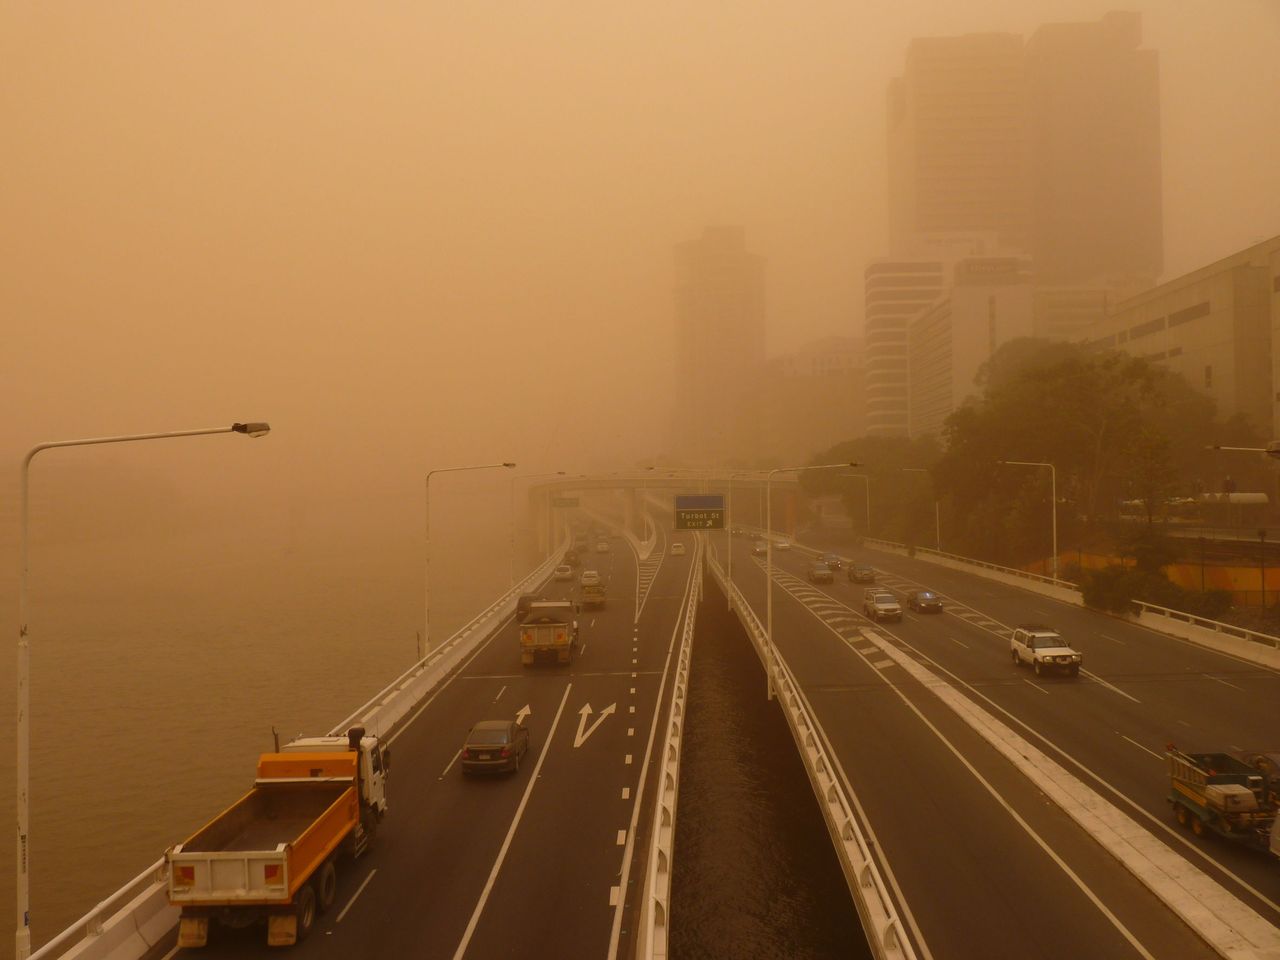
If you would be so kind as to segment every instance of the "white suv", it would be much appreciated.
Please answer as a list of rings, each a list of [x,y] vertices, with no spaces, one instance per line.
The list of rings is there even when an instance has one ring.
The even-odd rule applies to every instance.
[[[1015,666],[1030,664],[1038,677],[1048,672],[1062,672],[1074,677],[1078,676],[1082,663],[1082,655],[1068,645],[1053,628],[1025,623],[1014,628],[1011,638],[1011,656]]]
[[[895,596],[883,588],[872,588],[864,591],[863,606],[863,612],[867,617],[875,622],[882,620],[902,621],[902,609]]]

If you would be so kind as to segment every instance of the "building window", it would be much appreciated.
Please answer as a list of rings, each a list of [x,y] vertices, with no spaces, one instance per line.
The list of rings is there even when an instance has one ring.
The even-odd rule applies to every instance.
[[[1140,324],[1134,326],[1129,329],[1129,335],[1132,340],[1165,329],[1165,318],[1161,317],[1150,321]]]
[[[1168,317],[1168,326],[1172,327],[1208,315],[1211,311],[1210,303],[1207,301],[1170,313]]]
[[[1211,389],[1213,384],[1212,381],[1212,365],[1206,365],[1204,369],[1204,387],[1207,389]]]

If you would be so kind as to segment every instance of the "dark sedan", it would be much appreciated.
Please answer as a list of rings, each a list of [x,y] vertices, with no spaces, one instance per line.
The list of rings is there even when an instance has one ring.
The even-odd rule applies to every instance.
[[[852,564],[848,570],[848,579],[853,582],[870,583],[875,583],[876,577],[874,569],[864,564]]]
[[[817,562],[810,565],[807,572],[808,579],[812,584],[825,583],[829,584],[833,583],[833,574],[831,568],[825,563]]]
[[[840,571],[843,567],[843,561],[839,556],[833,553],[824,553],[819,558],[820,562],[824,563],[833,571]]]
[[[460,763],[463,774],[485,771],[502,770],[516,771],[529,747],[529,732],[523,725],[507,720],[480,721],[472,727],[467,736],[460,754]]]
[[[927,590],[909,592],[907,598],[908,604],[911,609],[921,613],[941,613],[943,609],[942,600],[934,593]]]

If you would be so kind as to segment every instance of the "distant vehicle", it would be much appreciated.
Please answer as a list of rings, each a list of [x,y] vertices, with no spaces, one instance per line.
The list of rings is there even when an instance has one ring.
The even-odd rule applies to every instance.
[[[591,569],[582,570],[580,577],[580,585],[584,587],[589,586],[598,585],[602,583],[602,579],[598,571]]]
[[[880,588],[872,588],[864,591],[863,612],[867,617],[876,622],[883,620],[902,621],[902,608],[892,593]]]
[[[791,549],[791,544],[789,540],[780,538],[774,541],[774,549],[778,551],[787,551]]]
[[[920,613],[933,612],[941,613],[943,609],[942,600],[934,593],[927,590],[918,590],[907,593],[907,601],[910,608]]]
[[[553,575],[555,581],[569,581],[573,579],[573,571],[571,566],[566,563],[556,567]]]
[[[842,559],[837,555],[833,553],[823,553],[819,559],[829,567],[832,571],[838,571],[842,569],[843,565]]]
[[[1198,836],[1211,832],[1228,840],[1268,852],[1275,857],[1280,857],[1280,819],[1277,808],[1280,804],[1280,782],[1273,780],[1267,767],[1249,763],[1238,754],[1218,753],[1185,753],[1170,744],[1167,754],[1170,772],[1170,792],[1168,798],[1177,821]]]
[[[611,549],[609,542],[606,540],[599,540],[596,544],[595,549],[596,553],[609,553]]]
[[[808,579],[812,583],[833,583],[834,578],[832,570],[827,564],[820,562],[816,562],[809,565],[807,572]]]
[[[852,582],[869,583],[874,583],[876,579],[876,575],[874,569],[868,565],[855,563],[848,568],[848,580]]]
[[[768,551],[768,547],[764,540],[757,540],[752,544],[751,553],[754,556],[765,556]]]
[[[577,566],[581,563],[578,551],[569,548],[564,555],[563,559],[563,563],[572,567]]]
[[[490,720],[477,722],[467,734],[460,755],[460,766],[464,774],[486,771],[518,771],[522,759],[529,749],[529,730],[521,724],[505,720]]]
[[[733,537],[742,537],[746,535],[746,530],[739,526],[733,526],[730,531],[730,535]]]
[[[671,554],[674,556],[682,556],[686,555],[686,549],[685,544],[678,542],[672,544],[671,549]]]
[[[1073,677],[1078,675],[1082,665],[1082,654],[1070,647],[1053,628],[1035,624],[1023,624],[1015,627],[1011,636],[1011,656],[1015,666],[1030,664],[1037,676],[1052,672],[1065,673]]]
[[[580,578],[580,585],[582,596],[582,603],[584,608],[603,608],[606,603],[606,589],[602,579],[598,572],[594,570],[584,570]]]

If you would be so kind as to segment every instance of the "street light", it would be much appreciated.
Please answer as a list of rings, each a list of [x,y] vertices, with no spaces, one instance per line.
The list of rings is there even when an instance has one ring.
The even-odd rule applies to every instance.
[[[1017,465],[1033,467],[1048,467],[1051,473],[1051,509],[1052,531],[1052,547],[1053,553],[1052,562],[1053,578],[1057,581],[1059,572],[1058,563],[1058,546],[1056,512],[1056,469],[1053,464],[1046,462],[1034,462],[998,460],[997,463],[1003,465]]]
[[[758,471],[727,473],[728,487],[728,494],[726,502],[726,513],[725,524],[727,532],[726,542],[727,568],[726,576],[727,580],[726,596],[728,609],[732,610],[732,559],[733,553],[732,530],[732,506],[733,484],[734,478],[758,477]]]
[[[774,475],[780,472],[789,472],[809,470],[837,469],[862,466],[858,463],[846,462],[844,463],[777,468],[769,471],[766,480],[766,600],[767,614],[766,618],[767,650],[766,670],[767,676],[767,699],[774,698],[771,663],[774,654],[773,635],[773,590],[772,561],[773,543],[771,518],[772,510],[771,484]]]
[[[935,507],[935,549],[940,552],[940,509],[939,502],[935,497],[934,501]],[[928,470],[924,468],[899,468],[904,472],[917,472],[929,474]]]
[[[438,468],[427,472],[425,480],[426,528],[426,556],[424,580],[424,649],[429,652],[431,648],[429,631],[430,591],[430,482],[432,475],[438,473],[503,468],[512,469],[516,467],[515,462],[501,462],[497,463]]]
[[[15,959],[25,960],[31,953],[30,921],[29,816],[30,731],[29,700],[30,642],[27,618],[29,562],[28,536],[29,528],[29,469],[32,459],[43,450],[55,448],[175,438],[227,433],[237,433],[257,438],[267,434],[271,430],[266,422],[237,423],[227,427],[91,438],[41,443],[31,448],[22,461],[20,473],[20,508],[21,522],[19,539],[20,575],[18,600],[19,634],[17,655],[16,750],[16,806],[17,810]]]
[[[528,475],[512,475],[510,482],[509,527],[509,574],[511,588],[515,585],[514,571],[515,545],[514,517],[515,513],[515,483],[517,479],[531,481],[556,476],[564,476],[566,472],[562,470],[547,473]]]
[[[866,486],[866,536],[870,538],[871,532],[870,488],[869,481],[869,476],[865,475],[849,474],[844,474],[840,476],[847,478],[862,479]]]

